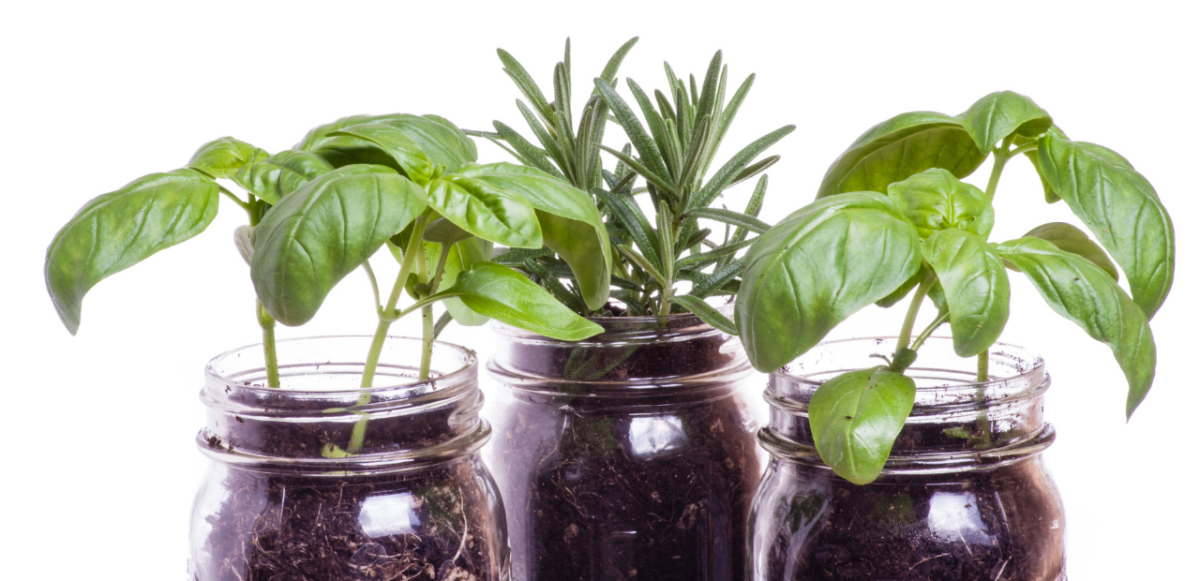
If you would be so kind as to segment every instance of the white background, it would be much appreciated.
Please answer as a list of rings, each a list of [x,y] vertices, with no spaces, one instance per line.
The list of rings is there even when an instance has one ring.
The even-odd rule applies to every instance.
[[[288,148],[312,126],[352,113],[436,112],[467,128],[489,129],[494,118],[523,128],[513,100],[518,96],[493,51],[500,46],[515,54],[547,89],[565,37],[573,38],[577,104],[612,51],[630,36],[642,36],[621,71],[650,89],[663,86],[661,62],[669,59],[676,71],[702,73],[714,50],[722,48],[736,81],[754,71],[759,79],[726,140],[721,160],[761,134],[792,122],[798,130],[779,144],[764,216],[771,223],[810,201],[827,166],[866,128],[901,111],[928,110],[957,114],[986,93],[1007,88],[1033,97],[1072,138],[1102,143],[1127,156],[1152,182],[1176,220],[1178,248],[1174,292],[1154,321],[1160,363],[1153,391],[1128,425],[1123,417],[1125,382],[1107,349],[1049,310],[1024,279],[1014,274],[1013,312],[1004,339],[1043,353],[1055,380],[1046,409],[1060,436],[1047,455],[1068,510],[1068,571],[1077,580],[1195,579],[1199,519],[1195,414],[1200,402],[1196,381],[1197,228],[1189,224],[1197,203],[1198,13],[1152,2],[1074,3],[759,5],[746,1],[665,6],[637,3],[273,3],[25,3],[6,7],[0,27],[3,187],[3,415],[0,426],[0,579],[183,579],[190,503],[205,465],[192,443],[203,416],[197,396],[205,361],[226,349],[259,341],[247,268],[234,250],[231,233],[246,217],[226,200],[208,232],[99,284],[87,297],[81,331],[73,338],[60,326],[41,277],[45,246],[85,201],[147,173],[182,167],[200,143],[229,134],[272,151]],[[1047,206],[1030,165],[1018,158],[1010,164],[998,188],[996,241],[1018,236],[1039,223],[1072,219],[1064,204]],[[367,279],[355,273],[333,292],[317,319],[304,328],[280,330],[281,337],[372,331],[373,313]],[[896,333],[900,314],[871,307],[836,332],[835,336]],[[444,337],[490,355],[492,338],[486,328],[450,328]],[[747,184],[729,195],[730,208],[745,204]],[[480,146],[483,162],[504,159],[495,147]],[[986,165],[969,180],[983,186]],[[762,413],[758,392],[747,396]]]

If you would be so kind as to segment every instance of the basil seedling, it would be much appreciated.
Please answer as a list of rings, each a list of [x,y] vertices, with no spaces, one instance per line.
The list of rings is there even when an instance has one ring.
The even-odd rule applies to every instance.
[[[1081,326],[1089,336],[1109,346],[1128,383],[1127,417],[1141,404],[1152,384],[1157,356],[1149,322],[1168,295],[1174,274],[1174,232],[1168,213],[1151,185],[1125,158],[1104,147],[1067,138],[1045,111],[1027,97],[1008,91],[987,95],[958,117],[926,112],[901,114],[870,129],[832,164],[818,190],[817,201],[795,212],[760,237],[744,257],[745,271],[735,313],[738,330],[753,365],[763,371],[775,370],[812,348],[848,316],[873,303],[888,307],[912,295],[890,364],[840,375],[819,386],[808,409],[814,441],[823,460],[842,476],[861,485],[876,479],[915,401],[915,382],[904,374],[928,336],[948,322],[957,355],[978,358],[978,382],[988,382],[988,348],[999,338],[1009,318],[1010,269],[1024,274],[1055,312]],[[995,220],[992,202],[1005,164],[1024,153],[1041,175],[1046,202],[1062,201],[1093,231],[1099,245],[1079,229],[1059,221],[1039,226],[1019,239],[996,243],[988,241]],[[973,173],[990,154],[994,161],[985,191],[959,180]],[[913,337],[915,320],[927,298],[938,309],[933,321]],[[1129,282],[1130,295],[1120,287],[1114,260]],[[980,422],[981,440],[990,439],[987,422]]]
[[[754,177],[778,161],[778,155],[753,162],[763,152],[795,128],[789,125],[772,132],[739,151],[712,175],[707,174],[724,137],[753,82],[751,74],[726,102],[726,87],[729,76],[720,52],[716,53],[700,86],[692,76],[688,85],[676,77],[670,66],[664,63],[668,82],[665,92],[655,91],[653,102],[633,79],[626,82],[650,128],[649,132],[614,86],[619,66],[638,38],[631,39],[617,50],[594,83],[595,88],[583,108],[577,127],[573,124],[570,96],[572,86],[569,39],[563,60],[555,66],[553,101],[547,99],[518,61],[502,49],[499,53],[506,70],[530,105],[520,100],[516,103],[541,148],[502,122],[495,122],[496,133],[472,132],[499,144],[527,166],[560,176],[592,194],[595,206],[605,215],[612,246],[580,249],[547,245],[553,252],[506,252],[494,259],[527,272],[580,314],[611,314],[601,309],[610,296],[625,305],[625,314],[647,316],[691,311],[717,328],[733,333],[733,322],[703,301],[706,297],[737,294],[742,265],[735,255],[750,245],[749,233],[765,232],[767,225],[757,218],[766,190],[766,175],[761,178],[744,213],[711,207],[727,188]],[[611,283],[600,286],[570,261],[576,251],[613,261]],[[606,122],[612,116],[632,141],[620,151],[602,145]],[[726,224],[724,237],[710,241],[711,230],[698,225],[701,218]],[[601,150],[617,158],[618,163],[612,173],[602,168]],[[645,194],[654,214],[649,217],[638,204],[637,196]],[[684,281],[692,283],[686,295],[676,288]],[[635,180],[640,177],[645,185],[636,188]]]
[[[607,247],[608,238],[599,213],[586,193],[538,170],[505,163],[477,165],[475,145],[457,127],[439,116],[394,115],[349,117],[312,129],[294,149],[273,154],[228,137],[203,145],[185,169],[143,177],[118,190],[92,200],[59,232],[47,251],[46,282],[60,317],[73,334],[78,328],[83,296],[96,282],[203,231],[216,216],[219,195],[224,195],[248,213],[250,224],[235,231],[235,245],[250,265],[262,329],[269,387],[280,386],[273,325],[301,325],[313,318],[336,283],[360,267],[369,275],[379,318],[362,377],[361,387],[371,387],[388,329],[398,319],[419,309],[424,322],[419,380],[428,379],[434,338],[453,319],[478,325],[490,318],[559,339],[578,340],[601,332],[600,326],[581,318],[519,272],[489,261],[493,242],[528,249],[576,243]],[[383,302],[369,259],[386,244],[400,263],[398,279]],[[346,450],[331,444],[329,454],[355,453],[362,447],[366,420],[358,425]],[[247,190],[244,199],[216,182],[228,178]],[[610,264],[603,257],[590,266],[607,278]],[[448,311],[435,323],[432,305],[443,301]],[[398,303],[406,288],[415,302],[402,309]],[[366,391],[360,403],[370,403]]]

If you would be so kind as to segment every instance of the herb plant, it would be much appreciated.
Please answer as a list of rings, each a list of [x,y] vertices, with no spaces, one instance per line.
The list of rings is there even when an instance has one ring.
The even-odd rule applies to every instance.
[[[422,311],[424,345],[418,379],[428,379],[433,340],[452,318],[479,325],[490,317],[555,338],[575,341],[600,332],[600,327],[576,315],[519,272],[488,261],[493,243],[528,249],[589,239],[604,248],[609,243],[601,218],[587,194],[541,171],[505,163],[477,165],[475,145],[456,127],[440,116],[397,115],[348,117],[313,129],[295,148],[271,155],[236,139],[224,138],[202,146],[185,169],[146,176],[89,202],[62,229],[48,248],[45,273],[48,289],[63,322],[73,334],[78,328],[83,295],[98,281],[203,231],[216,216],[219,195],[224,195],[248,212],[250,225],[239,229],[234,241],[250,266],[263,333],[269,387],[279,387],[273,328],[276,320],[288,326],[309,322],[335,284],[360,266],[370,276],[379,318],[362,377],[362,388],[371,386],[388,329],[402,315]],[[400,264],[399,274],[384,302],[368,259],[387,243]],[[357,426],[347,451],[332,445],[330,453],[355,453],[362,445],[366,421]],[[218,178],[230,178],[246,190],[244,199],[217,183]],[[448,311],[435,323],[432,305],[442,301]],[[405,290],[416,302],[402,309],[398,305]],[[370,395],[364,392],[361,404],[369,403]]]
[[[711,207],[727,188],[763,172],[780,158],[775,155],[753,163],[760,154],[795,128],[789,125],[770,133],[739,151],[712,175],[707,175],[719,146],[753,83],[753,74],[725,101],[729,73],[717,51],[700,86],[692,76],[686,85],[664,62],[668,83],[665,91],[655,91],[653,102],[633,79],[626,81],[649,127],[649,132],[614,87],[618,67],[637,40],[633,38],[618,49],[599,76],[575,128],[571,111],[570,42],[554,71],[554,100],[549,102],[525,69],[507,51],[498,51],[507,72],[531,106],[518,99],[517,105],[540,147],[500,121],[495,122],[496,133],[473,132],[502,145],[523,164],[563,178],[591,193],[606,222],[613,246],[595,250],[612,262],[612,286],[599,287],[562,263],[571,257],[547,244],[555,252],[503,253],[494,259],[530,273],[578,314],[596,314],[610,296],[627,306],[624,314],[643,316],[691,311],[716,327],[733,332],[733,323],[703,300],[708,296],[736,294],[741,266],[735,255],[752,242],[747,234],[764,232],[769,226],[756,218],[766,192],[766,175],[761,178],[744,213]],[[619,151],[602,145],[606,121],[614,118],[632,142]],[[724,236],[713,242],[711,230],[698,225],[701,217],[726,224]],[[613,172],[603,169],[599,153],[603,150],[619,160]],[[653,209],[653,218],[647,215],[637,201],[643,193]],[[692,282],[691,290],[683,295],[677,287],[682,280]],[[634,187],[638,176],[644,180],[643,187]],[[569,280],[570,288],[561,284],[560,279]]]
[[[1150,389],[1157,360],[1149,322],[1170,291],[1174,269],[1173,223],[1152,186],[1125,158],[1102,146],[1071,140],[1053,124],[1051,116],[1027,97],[1008,91],[987,95],[958,117],[928,112],[905,113],[871,128],[831,165],[821,185],[815,202],[795,212],[760,237],[744,257],[746,268],[735,312],[738,331],[755,368],[773,371],[809,350],[845,318],[873,302],[888,307],[912,295],[893,355],[886,365],[845,373],[820,385],[808,409],[813,439],[823,460],[845,479],[864,485],[879,476],[895,440],[914,405],[916,383],[904,374],[928,336],[948,321],[957,355],[978,358],[978,382],[988,382],[988,348],[999,338],[1009,317],[1009,269],[1023,273],[1054,311],[1082,327],[1088,335],[1110,347],[1129,384],[1126,414],[1131,415]],[[994,221],[992,201],[1005,164],[1024,153],[1040,174],[1047,203],[1062,201],[1087,225],[1100,244],[1070,224],[1054,222],[1035,228],[1023,237],[997,244],[988,240]],[[994,163],[985,191],[959,180],[973,173],[990,154]],[[938,310],[932,322],[913,337],[915,320],[927,298]],[[1119,273],[1108,253],[1127,277],[1131,295],[1118,286]],[[990,439],[986,422],[981,422],[979,439]]]

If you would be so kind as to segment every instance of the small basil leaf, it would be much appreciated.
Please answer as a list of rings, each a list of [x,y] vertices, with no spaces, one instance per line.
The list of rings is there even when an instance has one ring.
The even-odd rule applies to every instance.
[[[905,180],[888,186],[887,193],[914,226],[922,238],[927,238],[937,231],[954,228],[974,233],[986,239],[994,225],[994,210],[985,193],[975,186],[962,182],[944,169],[933,168],[914,175]]]
[[[310,151],[330,133],[338,130],[344,127],[372,122],[377,116],[365,115],[353,115],[336,120],[336,121],[318,126],[310,130],[301,141],[296,144],[292,149],[306,151]]]
[[[448,254],[439,288],[450,288],[456,283],[460,274],[470,270],[476,264],[487,261],[491,257],[493,249],[493,243],[474,237],[454,243]],[[448,298],[442,302],[456,323],[466,326],[478,326],[484,324],[490,319],[471,310],[458,298]],[[426,243],[427,257],[431,264],[436,264],[441,252],[441,243]]]
[[[460,241],[469,239],[473,236],[445,218],[439,218],[429,223],[424,231],[423,238],[426,241],[441,244],[454,244]]]
[[[1119,271],[1102,248],[1090,239],[1087,234],[1070,224],[1059,222],[1055,222],[1042,225],[1026,233],[1024,237],[1036,237],[1050,242],[1061,250],[1079,255],[1097,265],[1112,277],[1115,281],[1119,281]]]
[[[921,265],[919,235],[889,198],[875,192],[852,192],[816,202],[796,211],[759,238],[741,260],[746,265],[735,313],[739,332],[752,364],[765,373],[775,370],[817,344],[835,326],[861,308],[890,295],[918,271]]]
[[[1011,91],[1001,91],[987,95],[976,102],[965,112],[959,116],[968,132],[981,152],[987,154],[1003,140],[1015,133],[1025,137],[1034,137],[1048,130],[1053,122],[1049,114],[1027,97]]]
[[[171,172],[150,174],[133,181],[116,191],[99,196],[85,204],[57,234],[47,249],[44,274],[48,290],[60,318],[70,332],[75,335],[80,324],[82,301],[87,291],[100,281],[145,259],[159,251],[184,241],[202,232],[214,219],[218,210],[219,188],[213,180],[195,170],[182,169]]]
[[[982,164],[987,155],[979,151],[971,137],[958,119],[943,114],[931,112],[915,112],[898,115],[870,129],[856,140],[829,168],[816,195],[820,198],[851,191],[867,190],[885,193],[889,185],[931,168],[946,169],[959,178],[969,175]]]
[[[915,382],[910,378],[882,367],[853,371],[837,376],[819,386],[807,407],[811,431],[818,451],[823,461],[839,475],[853,483],[863,485],[874,481],[881,473],[895,440],[914,406],[916,391]]]
[[[1061,250],[1051,243],[1039,238],[1027,237],[1000,244],[997,249],[1001,255],[1021,269],[1053,310],[1080,326],[1093,338],[1106,344],[1112,351],[1130,386],[1126,408],[1127,417],[1131,415],[1149,391],[1155,374],[1156,349],[1146,314],[1117,284],[1110,275],[1091,262],[1075,254]]]
[[[537,248],[543,246],[543,235],[535,210],[525,198],[515,193],[474,178],[451,173],[433,181],[428,186],[430,206],[448,220],[464,230],[484,239],[510,247],[527,248]]]
[[[188,167],[201,172],[213,178],[232,178],[243,165],[262,159],[270,157],[266,151],[231,137],[224,137],[205,144],[198,149],[189,162]]]
[[[590,196],[566,182],[536,169],[507,163],[494,163],[485,165],[467,164],[458,174],[520,196],[536,209],[545,245],[555,252],[570,266],[585,302],[590,309],[598,309],[604,305],[609,295],[612,264],[610,254],[605,251],[610,245],[608,235],[600,214]]]
[[[1037,149],[1033,149],[1022,154],[1033,164],[1043,188],[1046,203],[1051,204],[1061,200],[1043,174],[1040,163]],[[1027,145],[1031,143],[1036,143],[1040,137],[1024,137],[1018,134],[1014,141],[1014,145],[1019,146]],[[1065,134],[1056,126],[1052,125],[1045,133],[1061,138],[1066,138]]]
[[[241,225],[234,230],[234,242],[239,254],[249,266],[253,253],[252,228],[247,225]]]
[[[493,318],[503,323],[559,340],[576,341],[598,334],[603,331],[602,327],[577,315],[546,291],[515,270],[504,266],[488,262],[476,263],[471,270],[460,274],[454,286],[432,296],[429,300],[442,300],[448,298],[459,298],[471,310],[481,315]]]
[[[988,349],[999,337],[1008,319],[1010,291],[1008,277],[999,255],[981,236],[961,230],[951,229],[936,232],[925,241],[922,248],[924,258],[938,276],[949,312],[950,322],[955,352],[962,357],[974,356]]]
[[[293,150],[285,150],[263,160],[246,164],[239,168],[233,179],[250,193],[272,205],[277,204],[281,198],[309,181],[334,169],[333,165],[323,158],[313,153]]]
[[[348,166],[316,178],[284,198],[266,214],[255,230],[251,274],[258,297],[271,315],[285,325],[300,325],[310,320],[316,313],[327,295],[340,280],[357,268],[426,208],[425,191],[411,181],[392,172],[385,173],[372,166]]]
[[[1056,193],[1064,199],[1075,215],[1079,216],[1121,267],[1128,279],[1133,298],[1149,318],[1153,317],[1169,293],[1174,277],[1175,245],[1173,224],[1153,187],[1124,158],[1112,151],[1097,145],[1073,141],[1048,134],[1039,141],[1039,162],[1046,178]]]

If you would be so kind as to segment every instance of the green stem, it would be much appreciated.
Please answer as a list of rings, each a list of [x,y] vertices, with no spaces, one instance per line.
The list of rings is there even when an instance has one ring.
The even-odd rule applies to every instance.
[[[252,209],[251,205],[241,199],[237,195],[217,183],[220,193],[221,193],[230,199],[249,214],[252,214]],[[252,221],[255,221],[253,215],[251,215]]]
[[[364,391],[359,397],[357,405],[362,406],[370,403],[371,396],[365,390],[373,385],[375,374],[390,325],[398,318],[394,316],[396,306],[403,291],[417,254],[423,254],[423,236],[430,214],[426,212],[417,218],[396,279],[386,305],[379,311],[379,319],[364,368],[361,386]],[[368,420],[366,414],[362,412],[361,419],[354,425],[347,451],[348,455],[358,453],[363,447]]]
[[[932,273],[929,273],[919,286],[911,302],[908,310],[899,336],[897,341],[896,352],[899,353],[901,349],[908,348],[915,320],[920,308],[921,304],[936,280]]]
[[[989,369],[989,350],[985,350],[977,356],[977,368],[976,381],[979,383],[985,383],[990,380]]]
[[[257,318],[262,329],[264,354],[267,377],[268,387],[275,388],[281,387],[279,373],[274,330],[275,326],[275,319],[266,311],[261,302],[256,300],[256,308]]]
[[[369,261],[362,264],[362,266],[369,279],[372,289],[377,313],[381,310],[383,305],[380,302],[380,295],[377,280]]]
[[[980,405],[980,410],[977,415],[977,427],[981,438],[979,448],[991,447],[993,440],[993,434],[987,413],[987,409],[982,405],[986,397],[986,383],[990,380],[989,371],[989,350],[985,350],[977,356],[977,372],[976,379],[979,384],[976,398]]]
[[[917,351],[934,331],[948,320],[949,316],[949,312],[943,312],[940,316],[928,325],[918,336],[912,343],[910,347],[911,351]]]
[[[987,186],[985,191],[990,201],[993,199],[1002,172],[1005,166],[1012,154],[1003,149],[997,149],[993,152],[994,158],[994,162]]]

